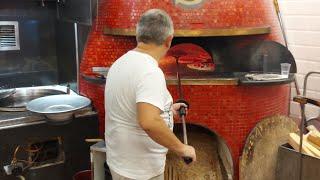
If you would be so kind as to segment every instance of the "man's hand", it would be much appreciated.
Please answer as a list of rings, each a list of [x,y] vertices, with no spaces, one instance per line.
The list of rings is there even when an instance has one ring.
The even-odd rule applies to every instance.
[[[193,161],[191,162],[195,162],[196,160],[196,155],[194,147],[187,145],[183,145],[183,146],[179,152],[178,153],[179,156],[183,158],[184,157],[188,157],[192,158]]]
[[[188,106],[186,104],[182,103],[175,103],[171,106],[171,110],[175,116],[178,116],[179,114],[179,110],[181,107],[185,107],[186,108],[186,112],[189,112],[187,110]]]
[[[139,124],[142,128],[149,136],[152,139],[159,144],[167,148],[182,157],[191,157],[196,162],[196,158],[195,149],[191,146],[186,145],[181,142],[173,133],[168,127],[163,120],[160,115],[160,109],[150,104],[140,102],[142,103],[137,103],[137,118],[139,122]],[[175,103],[181,105],[175,105],[175,108],[178,110],[183,103]],[[182,106],[186,106],[185,104]]]

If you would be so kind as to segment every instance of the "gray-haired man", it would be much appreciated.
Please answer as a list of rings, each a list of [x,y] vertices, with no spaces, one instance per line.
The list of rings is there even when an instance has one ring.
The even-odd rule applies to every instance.
[[[114,180],[124,180],[129,179],[146,180],[150,179],[155,180],[163,180],[163,175],[167,150],[169,149],[183,157],[191,157],[195,161],[196,157],[194,148],[184,144],[172,133],[173,123],[173,114],[177,114],[179,108],[186,105],[181,103],[174,104],[171,96],[167,89],[164,74],[158,66],[158,62],[166,53],[170,47],[173,36],[173,24],[171,19],[167,13],[161,10],[156,9],[152,9],[143,14],[137,25],[136,31],[137,47],[120,57],[112,66],[109,71],[107,79],[105,92],[106,124],[106,132],[105,132],[107,152],[107,162]]]

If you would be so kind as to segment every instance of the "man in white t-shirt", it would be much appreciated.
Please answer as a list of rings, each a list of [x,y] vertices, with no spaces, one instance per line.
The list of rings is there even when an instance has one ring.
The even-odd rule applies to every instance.
[[[166,156],[168,149],[176,153],[182,157],[191,157],[195,162],[196,158],[194,147],[183,144],[173,133],[173,114],[177,114],[179,108],[187,105],[180,103],[173,104],[171,95],[167,89],[164,75],[162,71],[158,66],[158,62],[166,53],[170,47],[173,36],[173,24],[171,19],[167,13],[158,9],[153,9],[144,13],[138,22],[136,30],[137,47],[120,57],[111,67],[108,73],[105,91],[106,129],[105,133],[107,153],[107,162],[114,180],[125,180],[129,179],[144,180],[163,180],[163,175]]]

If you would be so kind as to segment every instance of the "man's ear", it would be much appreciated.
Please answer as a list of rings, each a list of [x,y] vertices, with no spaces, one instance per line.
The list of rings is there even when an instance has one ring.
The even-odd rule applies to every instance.
[[[166,48],[168,48],[169,49],[171,45],[171,43],[173,39],[173,35],[169,35],[171,36],[167,37],[167,39],[166,39],[164,44]]]

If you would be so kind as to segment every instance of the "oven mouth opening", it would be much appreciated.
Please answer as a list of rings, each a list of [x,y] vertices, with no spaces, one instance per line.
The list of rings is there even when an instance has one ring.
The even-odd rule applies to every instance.
[[[199,125],[193,124],[187,124],[188,140],[189,144],[193,146],[196,150],[197,157],[197,161],[190,165],[186,165],[181,158],[172,152],[168,151],[167,157],[165,175],[165,180],[174,180],[181,179],[188,180],[199,179],[210,180],[214,179],[219,180],[232,180],[234,172],[233,169],[233,163],[230,149],[222,138],[213,131],[205,127]],[[174,128],[174,132],[181,141],[182,139],[182,123],[176,123]]]

